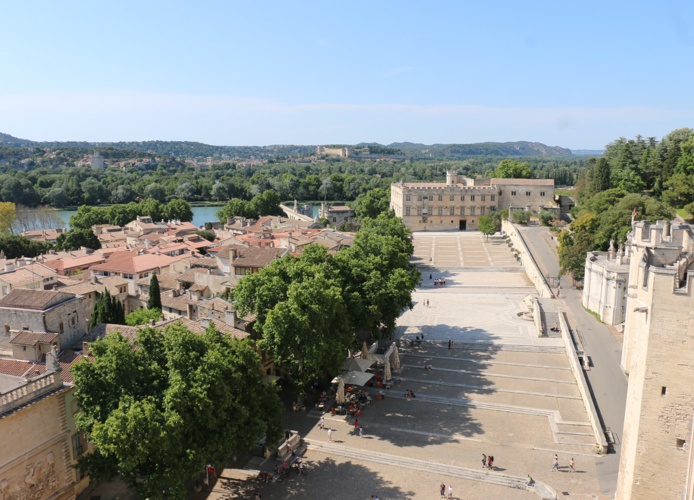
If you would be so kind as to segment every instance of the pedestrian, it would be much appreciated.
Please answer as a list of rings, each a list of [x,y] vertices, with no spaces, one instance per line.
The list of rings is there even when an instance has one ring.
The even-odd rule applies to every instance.
[[[482,456],[483,456],[482,461],[482,466],[485,467],[487,463],[487,455],[483,453]]]
[[[494,460],[494,456],[490,456],[489,459],[489,468],[492,469],[493,467]]]
[[[448,488],[448,499],[452,499],[453,497],[453,490],[452,485],[449,485]]]
[[[553,466],[551,471],[554,472],[555,470],[558,471],[559,469],[559,465],[558,456],[556,453],[554,456]]]
[[[430,281],[432,279],[432,275],[430,272],[429,277]]]
[[[356,429],[357,431],[359,426],[358,419],[355,418],[354,427],[356,432]]]
[[[359,429],[359,437],[363,437],[363,427],[360,426]]]
[[[332,428],[328,428],[328,437],[329,441],[332,441]]]
[[[449,339],[448,344],[448,349],[451,350],[452,348],[452,340]]]
[[[570,459],[570,463],[569,465],[572,472],[576,472],[575,467],[574,468],[575,464],[573,457]]]
[[[534,480],[528,473],[527,478],[527,486],[533,486],[534,484]]]
[[[325,416],[322,416],[321,419],[319,427],[320,429],[324,429],[325,427]]]
[[[440,488],[440,494],[441,498],[445,498],[445,495],[446,487],[444,483],[441,483]]]
[[[492,466],[492,457],[491,455],[487,457],[487,465],[490,470]]]

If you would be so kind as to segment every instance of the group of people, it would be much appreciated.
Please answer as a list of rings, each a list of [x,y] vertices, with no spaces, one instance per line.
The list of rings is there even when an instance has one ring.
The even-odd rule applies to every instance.
[[[559,459],[557,454],[555,452],[553,462],[552,472],[557,471],[559,471]],[[575,463],[573,457],[570,460],[569,464],[569,468],[571,472],[576,472],[575,467]]]
[[[438,279],[434,280],[434,285],[436,286],[440,285],[444,285],[446,284],[446,280],[442,278],[436,278]]]
[[[451,484],[447,487],[443,482],[440,486],[440,494],[441,498],[446,498],[452,499],[453,497],[453,488]]]
[[[486,454],[483,454],[482,462],[482,466],[485,467],[489,468],[490,470],[493,468],[494,458],[492,455],[487,456]]]

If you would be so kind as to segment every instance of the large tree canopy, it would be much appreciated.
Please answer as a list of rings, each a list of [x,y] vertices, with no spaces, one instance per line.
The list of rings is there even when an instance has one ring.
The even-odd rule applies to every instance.
[[[251,343],[230,338],[217,332],[212,324],[202,336],[191,332],[177,322],[162,332],[149,328],[140,331],[132,344],[118,332],[90,345],[93,358],[79,363],[72,368],[80,410],[76,417],[78,428],[88,435],[97,450],[81,458],[79,464],[94,480],[109,480],[118,475],[137,493],[146,498],[184,498],[183,482],[203,471],[206,463],[222,463],[233,450],[251,450],[265,434],[272,443],[281,435],[281,405],[274,388],[262,384],[259,358]]]

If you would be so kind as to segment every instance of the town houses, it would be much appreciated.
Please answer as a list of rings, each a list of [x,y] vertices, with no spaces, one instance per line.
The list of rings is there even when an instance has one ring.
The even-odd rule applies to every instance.
[[[239,317],[227,295],[243,276],[255,273],[290,254],[298,255],[310,244],[324,245],[330,253],[352,244],[353,235],[325,228],[313,222],[270,216],[257,220],[231,219],[225,224],[204,233],[190,223],[177,221],[155,222],[149,217],[142,216],[124,226],[101,225],[91,228],[103,247],[97,250],[52,251],[34,258],[8,259],[0,252],[0,423],[0,434],[5,436],[0,474],[5,498],[75,497],[87,487],[89,481],[76,466],[79,457],[88,451],[89,444],[75,426],[74,415],[78,411],[70,367],[89,354],[88,344],[116,330],[131,340],[139,329],[149,326],[159,329],[180,321],[191,332],[203,333],[212,323],[220,333],[240,340],[251,338],[253,317]],[[161,317],[144,326],[130,326],[100,323],[89,330],[89,323],[98,298],[106,292],[120,301],[126,314],[146,307],[149,297],[149,286],[153,275],[157,275],[162,305]],[[273,378],[277,375],[273,359],[262,353],[262,376]],[[27,470],[32,470],[32,485],[26,483]],[[38,425],[37,422],[53,422],[49,425]]]

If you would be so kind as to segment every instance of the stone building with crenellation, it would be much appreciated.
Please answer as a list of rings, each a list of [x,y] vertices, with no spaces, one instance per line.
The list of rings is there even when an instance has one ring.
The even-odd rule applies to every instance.
[[[678,499],[685,497],[685,487],[691,492],[692,472],[691,457],[694,402],[694,228],[689,225],[662,221],[652,224],[648,221],[633,222],[629,242],[631,254],[622,361],[622,367],[629,377],[616,500]]]
[[[554,201],[554,179],[507,179],[503,178],[475,179],[459,176],[456,172],[448,171],[445,183],[437,182],[395,183],[391,185],[391,196],[390,207],[411,231],[438,230],[460,230],[477,229],[479,217],[496,210],[518,209],[528,211],[535,214],[545,210],[558,214],[558,208]]]

